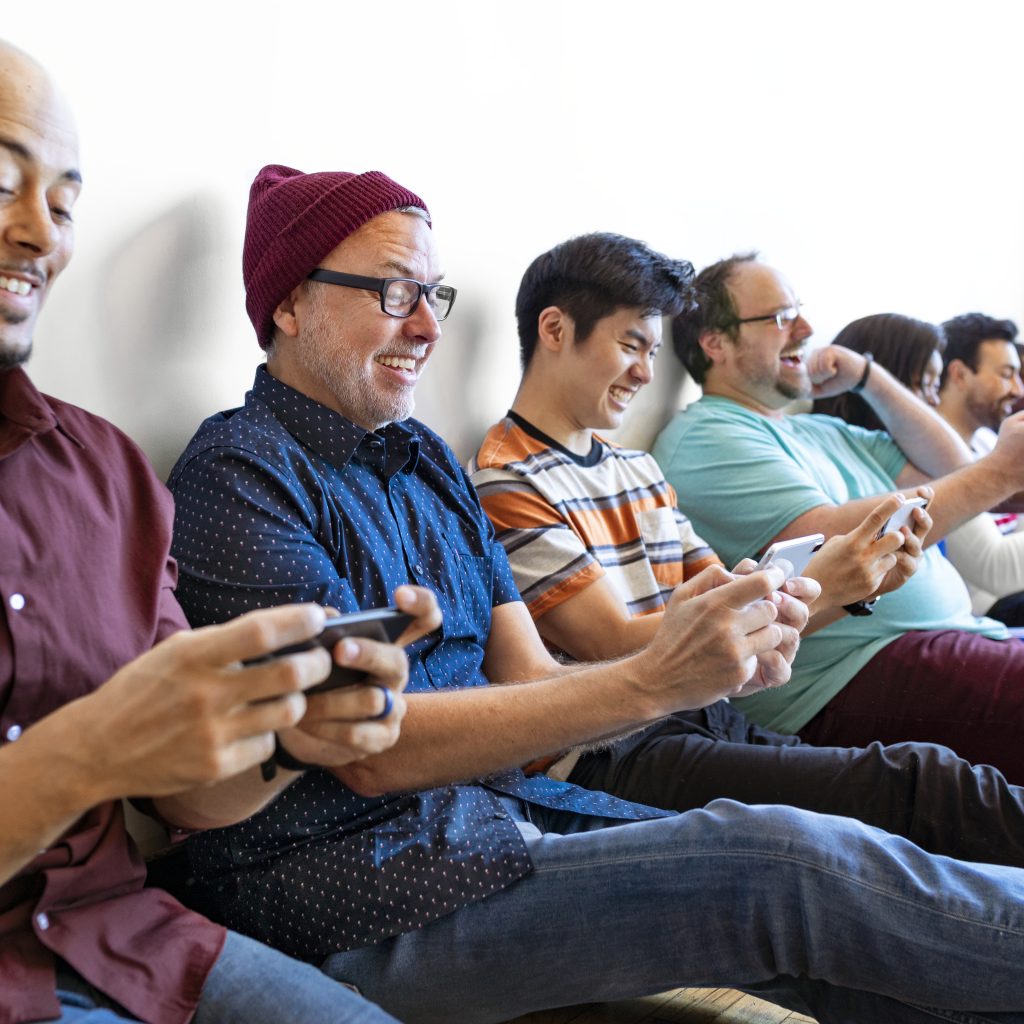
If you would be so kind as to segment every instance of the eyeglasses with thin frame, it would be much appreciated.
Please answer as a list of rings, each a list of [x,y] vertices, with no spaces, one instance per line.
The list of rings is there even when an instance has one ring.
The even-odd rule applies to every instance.
[[[801,314],[802,302],[794,306],[785,307],[773,313],[751,317],[733,319],[722,326],[727,327],[756,322],[764,322],[775,321],[778,331],[783,331],[795,321]]]
[[[344,273],[317,267],[308,275],[308,279],[341,286],[373,291],[379,295],[381,310],[387,315],[398,318],[406,318],[412,315],[419,303],[423,296],[438,322],[444,321],[453,307],[457,292],[454,287],[446,284],[427,284],[414,279],[400,278],[376,278]]]

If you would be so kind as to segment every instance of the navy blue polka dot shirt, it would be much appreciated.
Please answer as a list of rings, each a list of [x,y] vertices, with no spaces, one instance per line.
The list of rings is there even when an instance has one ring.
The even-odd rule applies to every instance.
[[[308,600],[346,611],[388,605],[397,586],[414,582],[436,592],[444,618],[442,629],[409,648],[411,692],[488,684],[481,670],[494,606],[519,599],[506,556],[451,449],[426,427],[412,419],[370,433],[270,376],[261,366],[243,407],[205,420],[168,480],[177,502],[173,553],[181,566],[177,596],[194,626],[223,621],[251,609]],[[298,957],[313,961],[415,928],[506,887],[531,869],[521,833],[498,798],[505,795],[545,807],[619,820],[640,820],[665,813],[515,769],[469,784],[373,798],[358,795],[328,772],[310,770],[256,816],[237,825],[196,835],[188,842],[194,870],[207,887],[224,922]]]

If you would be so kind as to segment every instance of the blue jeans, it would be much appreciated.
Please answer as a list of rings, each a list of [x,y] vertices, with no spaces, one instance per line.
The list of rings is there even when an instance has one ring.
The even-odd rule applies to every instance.
[[[730,986],[745,989],[826,1022],[908,1024],[942,1021],[1024,1023],[1024,871],[1017,868],[969,863],[927,853],[910,842],[853,820],[782,806],[746,806],[727,799],[671,818],[603,827],[600,821],[552,812],[524,828],[536,870],[507,889],[424,927],[373,946],[332,955],[321,966],[332,977],[345,979],[409,1024],[487,1024],[546,1007],[639,996],[681,986]]]
[[[237,933],[229,932],[223,949],[208,977],[194,1019],[194,1024],[312,1024],[319,1021],[334,1024],[398,1024],[393,1018],[309,965],[301,963]],[[68,968],[64,966],[58,973],[58,997],[63,1011],[58,1024],[114,1024],[135,1019]]]

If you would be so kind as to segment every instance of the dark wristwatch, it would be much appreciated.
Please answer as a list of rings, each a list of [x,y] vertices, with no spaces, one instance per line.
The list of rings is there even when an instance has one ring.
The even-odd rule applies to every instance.
[[[850,391],[855,394],[859,394],[864,390],[869,378],[874,358],[872,352],[865,352],[863,355],[865,363],[862,375],[856,384],[851,387]],[[865,614],[870,614],[870,612],[866,612]]]
[[[844,610],[848,612],[851,616],[868,616],[873,614],[875,604],[877,603],[878,597],[868,601],[863,600],[851,603],[843,606]]]
[[[264,781],[269,781],[276,777],[277,766],[294,771],[303,771],[316,766],[297,759],[284,748],[275,733],[275,748],[271,757],[261,764],[261,774]]]

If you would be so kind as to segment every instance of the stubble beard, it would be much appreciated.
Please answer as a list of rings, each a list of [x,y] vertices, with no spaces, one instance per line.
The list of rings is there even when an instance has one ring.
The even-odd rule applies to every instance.
[[[974,401],[967,402],[967,407],[976,423],[981,427],[986,427],[997,433],[1004,417],[1003,408],[1004,402],[1012,400],[1008,398],[994,404],[981,403]]]
[[[6,371],[24,364],[29,360],[32,350],[32,338],[23,344],[6,342],[2,335],[2,327],[0,327],[0,371]],[[8,311],[0,314],[0,320],[3,324],[20,325],[28,318],[24,315],[14,314]]]
[[[809,380],[805,374],[800,384],[792,383],[782,378],[778,370],[763,369],[752,374],[751,381],[757,391],[766,395],[774,392],[788,402],[810,398],[812,394],[812,387]]]
[[[414,398],[412,394],[388,394],[375,389],[362,372],[354,376],[345,363],[342,344],[338,344],[338,330],[319,289],[311,294],[308,313],[308,339],[307,346],[309,370],[335,398],[348,417],[374,429],[409,418],[414,410]]]
[[[750,393],[762,396],[759,400],[767,404],[772,404],[768,396],[776,395],[789,402],[811,398],[813,391],[805,366],[799,385],[783,379],[779,363],[766,364],[762,361],[763,355],[756,345],[737,339],[735,343],[740,373],[747,381],[747,388]]]
[[[776,380],[775,384],[775,388],[778,393],[788,401],[793,401],[802,400],[810,398],[812,393],[810,385],[806,384],[801,386],[793,385],[781,380]]]

